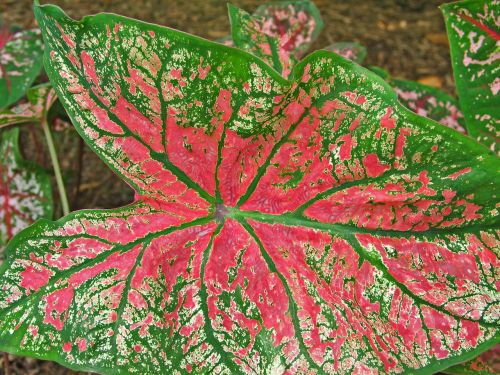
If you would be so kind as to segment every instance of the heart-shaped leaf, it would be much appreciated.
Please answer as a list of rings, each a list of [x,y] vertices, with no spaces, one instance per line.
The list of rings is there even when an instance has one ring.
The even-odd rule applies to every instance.
[[[441,90],[413,81],[395,79],[391,79],[389,82],[393,87],[398,95],[400,101],[407,107],[419,115],[427,117],[439,122],[444,125],[463,133],[465,133],[465,127],[463,115],[459,107],[458,101],[454,98]]]
[[[20,154],[18,146],[19,129],[14,129],[0,132],[0,182],[0,258],[2,258],[4,246],[16,234],[40,218],[52,218],[52,198],[50,181],[46,173],[38,166],[24,160]]]
[[[496,0],[489,1],[481,0],[464,0],[441,6],[445,18],[450,44],[453,70],[461,107],[464,113],[468,133],[473,137],[493,150],[499,152],[497,144],[500,136],[500,53],[499,49],[500,37],[500,1]]]
[[[99,156],[137,191],[135,204],[119,209],[79,211],[56,222],[40,222],[17,236],[8,247],[8,261],[0,271],[0,349],[56,360],[73,368],[109,373],[376,373],[429,373],[451,366],[489,348],[498,341],[498,266],[497,157],[474,141],[403,108],[389,86],[371,72],[328,51],[315,52],[297,65],[288,81],[252,55],[173,30],[106,13],[73,21],[56,6],[34,8],[47,45],[45,60],[48,75],[80,134]]]
[[[43,46],[39,29],[18,32],[11,35],[5,28],[0,34],[0,109],[5,108],[14,103],[23,96],[38,75],[42,67]]]
[[[0,128],[6,127],[11,125],[29,122],[40,122],[57,98],[54,91],[50,85],[46,84],[28,89],[26,94],[27,98],[27,102],[20,103],[12,108],[0,112]]]
[[[367,52],[366,48],[362,45],[358,43],[354,42],[337,42],[332,44],[325,48],[326,50],[334,52],[345,58],[349,59],[358,63],[361,64],[364,60],[366,58]]]

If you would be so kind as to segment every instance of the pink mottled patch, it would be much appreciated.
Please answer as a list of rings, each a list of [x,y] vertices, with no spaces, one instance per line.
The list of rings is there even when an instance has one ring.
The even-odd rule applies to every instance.
[[[461,176],[468,173],[472,171],[472,169],[471,167],[467,167],[467,168],[462,169],[454,173],[449,175],[448,178],[454,180],[455,180]]]
[[[36,291],[47,284],[53,272],[42,266],[35,267],[30,265],[25,268],[25,270],[20,273],[21,279],[20,286],[24,288],[28,291],[31,290]]]
[[[372,177],[377,177],[381,175],[390,168],[388,165],[384,164],[381,163],[379,159],[377,154],[367,154],[363,159],[363,164],[366,170],[366,172],[367,176]]]
[[[61,289],[51,293],[44,298],[46,302],[44,323],[51,325],[59,331],[61,331],[64,327],[64,323],[68,316],[69,312],[68,310],[72,303],[74,294],[74,291],[72,287],[66,287],[68,288]]]

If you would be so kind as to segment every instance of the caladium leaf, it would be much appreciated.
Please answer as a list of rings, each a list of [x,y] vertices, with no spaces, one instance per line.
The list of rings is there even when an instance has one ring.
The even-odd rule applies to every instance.
[[[366,57],[367,53],[366,47],[358,43],[354,42],[337,42],[332,44],[325,48],[326,50],[334,52],[345,58],[349,59],[356,62],[360,65]]]
[[[49,84],[46,84],[28,89],[26,94],[27,98],[27,102],[20,103],[12,108],[4,110],[0,112],[0,128],[6,127],[11,125],[29,122],[40,122],[46,115],[48,111],[57,98],[55,92]]]
[[[254,54],[269,63],[285,77],[287,77],[293,64],[305,54],[316,39],[323,28],[323,23],[319,11],[311,0],[293,0],[286,1],[269,2],[258,7],[252,15],[229,4],[229,15],[231,20],[232,36],[217,40],[218,42],[228,46],[236,46]]]
[[[464,117],[459,107],[458,101],[454,98],[441,90],[413,81],[395,79],[388,81],[393,87],[398,95],[400,101],[411,110],[418,114],[432,119],[460,132],[465,133],[465,128]]]
[[[36,29],[32,30],[21,31],[11,35],[6,29],[0,32],[0,109],[7,107],[15,102],[22,97],[38,75],[42,67],[43,44],[41,38],[40,31]]]
[[[477,142],[401,107],[392,89],[373,73],[331,52],[318,51],[297,64],[288,81],[251,54],[179,32],[107,13],[74,21],[55,6],[36,6],[35,11],[47,45],[45,60],[48,76],[80,134],[96,153],[137,191],[135,204],[119,209],[80,211],[54,222],[39,222],[15,237],[7,249],[8,261],[0,271],[0,349],[59,361],[73,368],[109,373],[401,373],[428,373],[449,367],[493,346],[498,340],[498,215],[496,210],[498,158]]]
[[[232,39],[234,46],[249,52],[262,59],[276,70],[284,77],[288,77],[292,67],[296,61],[289,51],[283,48],[284,43],[288,43],[287,39],[283,40],[279,37],[266,34],[263,30],[264,23],[243,10],[229,4],[228,3],[229,15],[231,23]]]
[[[442,10],[445,18],[450,44],[452,62],[457,89],[467,128],[469,134],[493,150],[500,151],[497,145],[500,135],[500,53],[499,49],[500,39],[500,0],[466,0],[443,5]]]
[[[302,58],[319,35],[324,26],[319,10],[311,0],[290,0],[288,1],[279,1],[266,3],[258,7],[253,15],[262,20],[262,24],[263,32],[280,40],[280,44],[282,49],[298,60]]]
[[[3,259],[3,250],[7,242],[16,234],[40,218],[52,218],[52,198],[50,181],[48,175],[38,166],[24,160],[20,154],[18,145],[19,129],[15,128],[8,131],[0,131],[0,255]]]

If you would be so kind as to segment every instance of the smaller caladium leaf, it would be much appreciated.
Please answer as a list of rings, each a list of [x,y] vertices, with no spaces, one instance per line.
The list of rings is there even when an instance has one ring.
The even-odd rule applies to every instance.
[[[11,125],[29,122],[37,122],[46,116],[46,114],[57,98],[55,92],[50,85],[46,84],[29,89],[27,92],[27,101],[19,104],[9,109],[0,112],[0,128],[6,127]]]
[[[500,0],[489,1],[483,0],[466,0],[443,5],[441,9],[444,15],[450,42],[451,56],[455,79],[460,102],[465,117],[468,133],[494,151],[498,151],[497,143],[500,136],[500,107],[499,103],[500,81],[500,53],[499,49],[500,41]]]
[[[277,37],[281,40],[281,47],[297,59],[303,57],[322,30],[324,25],[318,9],[312,1],[306,0],[293,0],[291,1],[280,1],[263,4],[254,12],[254,16],[262,19],[263,25],[263,30],[266,34]]]
[[[458,375],[495,375],[500,373],[500,345],[498,345],[493,348],[483,353],[479,356],[474,359],[469,361],[452,367],[442,372],[447,374]]]
[[[292,66],[296,62],[287,50],[282,47],[282,42],[279,38],[265,33],[263,29],[263,22],[243,10],[228,4],[229,15],[231,23],[232,37],[233,44],[237,47],[251,53],[265,61],[269,65],[285,77],[289,75]]]
[[[356,62],[360,65],[366,57],[367,53],[366,47],[358,43],[354,42],[338,42],[330,45],[325,48],[326,50],[334,52],[345,58],[349,59]]]
[[[460,132],[465,133],[464,117],[459,107],[459,103],[456,99],[444,92],[436,88],[413,81],[394,79],[388,81],[393,87],[398,95],[400,102],[417,114],[430,118],[444,125],[454,129]]]
[[[229,4],[229,14],[231,22],[232,38],[223,38],[218,42],[230,46],[234,46],[249,52],[262,59],[285,77],[288,77],[293,66],[304,54],[317,37],[323,26],[319,11],[311,1],[300,0],[269,3],[263,5],[257,9],[253,16],[246,12]]]
[[[5,28],[0,33],[0,109],[7,107],[15,102],[23,96],[26,90],[30,87],[42,68],[43,45],[40,32],[38,29],[23,31],[12,34]]]
[[[18,147],[19,129],[15,128],[0,133],[0,252],[0,257],[7,242],[18,232],[40,218],[52,218],[52,197],[50,181],[48,176],[42,168],[22,158]]]

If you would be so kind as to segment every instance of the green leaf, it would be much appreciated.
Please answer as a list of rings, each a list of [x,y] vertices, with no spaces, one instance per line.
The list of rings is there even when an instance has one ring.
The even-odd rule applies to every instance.
[[[15,128],[8,131],[0,132],[0,166],[0,258],[3,258],[3,251],[6,244],[14,235],[40,218],[52,218],[52,198],[50,181],[48,175],[38,166],[23,159],[18,148],[19,129]]]
[[[498,157],[472,139],[415,114],[400,105],[393,90],[375,74],[329,51],[315,52],[296,65],[288,80],[251,54],[172,30],[106,13],[74,21],[55,6],[35,7],[47,46],[44,62],[52,84],[81,136],[104,161],[137,191],[135,203],[119,209],[78,211],[55,222],[41,221],[16,236],[7,249],[8,260],[0,270],[0,350],[56,360],[72,368],[112,374],[235,373],[432,373],[472,358],[498,342],[498,240]]]
[[[46,115],[48,111],[57,98],[55,92],[50,85],[44,84],[39,86],[28,89],[26,94],[27,98],[27,102],[20,103],[13,107],[2,111],[0,111],[0,129],[9,126],[29,122],[40,122]]]
[[[39,30],[29,30],[0,36],[0,109],[5,108],[14,103],[22,97],[38,75],[42,67],[43,46]]]
[[[465,116],[468,133],[494,151],[499,152],[497,144],[500,134],[500,51],[499,47],[500,39],[500,32],[498,21],[500,14],[500,2],[496,0],[489,1],[483,0],[465,0],[443,5],[441,8],[445,18],[450,44],[452,62],[460,103]]]
[[[334,52],[345,58],[349,59],[358,63],[358,64],[362,64],[362,63],[366,57],[367,53],[366,47],[358,43],[354,42],[337,42],[333,43],[325,48],[326,50]]]

